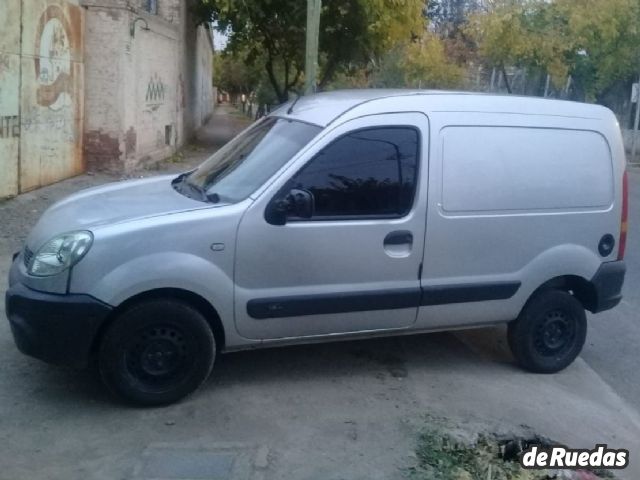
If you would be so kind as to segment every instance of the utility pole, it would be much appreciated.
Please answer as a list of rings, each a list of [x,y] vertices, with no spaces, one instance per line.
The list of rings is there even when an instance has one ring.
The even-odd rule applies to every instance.
[[[630,163],[636,163],[637,139],[640,120],[640,74],[639,79],[637,86],[635,90],[635,114],[633,130],[632,138],[631,153],[631,158]]]
[[[319,37],[319,31],[321,7],[321,0],[307,0],[307,17],[306,40],[305,75],[305,95],[312,94],[316,89],[316,82],[318,59]]]
[[[550,81],[550,76],[551,75],[547,74],[546,78],[544,94],[544,98],[547,98],[549,93]]]

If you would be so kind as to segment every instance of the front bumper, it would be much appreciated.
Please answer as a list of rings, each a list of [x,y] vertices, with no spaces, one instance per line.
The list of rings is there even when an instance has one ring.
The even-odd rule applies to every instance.
[[[104,322],[111,311],[111,307],[88,295],[68,294],[64,295],[45,293],[33,290],[20,283],[14,283],[6,293],[6,311],[17,348],[23,353],[50,363],[80,367],[88,365],[91,348],[99,328]]]

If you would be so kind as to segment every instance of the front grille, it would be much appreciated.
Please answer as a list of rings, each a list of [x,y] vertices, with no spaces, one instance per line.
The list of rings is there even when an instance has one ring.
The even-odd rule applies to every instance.
[[[29,248],[25,246],[23,257],[24,263],[26,267],[30,267],[29,266],[34,254]]]

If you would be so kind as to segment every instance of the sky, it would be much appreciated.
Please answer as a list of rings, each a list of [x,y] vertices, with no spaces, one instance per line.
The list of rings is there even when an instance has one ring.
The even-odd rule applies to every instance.
[[[213,37],[215,51],[220,51],[225,49],[227,44],[228,38],[225,33],[221,33],[215,28],[215,24],[212,25]]]

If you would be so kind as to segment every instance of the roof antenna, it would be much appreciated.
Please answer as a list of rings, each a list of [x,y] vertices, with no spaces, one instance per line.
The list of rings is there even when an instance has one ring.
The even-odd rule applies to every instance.
[[[287,111],[287,114],[291,114],[293,111],[294,106],[295,106],[299,99],[300,99],[301,95],[297,94],[297,96],[293,103],[292,104]]]

